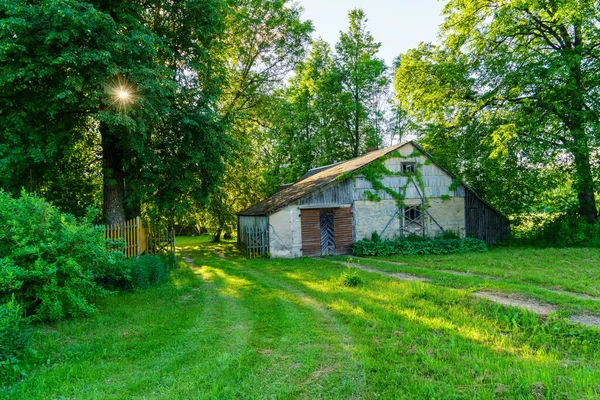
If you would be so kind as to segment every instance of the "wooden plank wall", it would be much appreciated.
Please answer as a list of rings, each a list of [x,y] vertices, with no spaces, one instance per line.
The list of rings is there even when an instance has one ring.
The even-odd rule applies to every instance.
[[[317,256],[321,255],[320,219],[321,209],[308,209],[306,210],[302,210],[300,215],[301,219],[302,252],[302,256]]]
[[[472,237],[480,239],[491,245],[495,244],[505,238],[510,232],[510,225],[509,221],[486,203],[476,196],[472,191],[467,189],[465,199],[466,233],[468,237]]]
[[[339,208],[334,210],[335,239],[336,251],[337,254],[346,254],[350,253],[350,250],[353,243],[353,232],[352,209],[348,207],[346,208]]]
[[[322,254],[321,241],[320,216],[322,212],[333,212],[334,216],[334,230],[335,254],[348,254],[353,243],[353,233],[352,210],[348,207],[343,208],[327,209],[305,209],[301,211],[302,256],[318,256]]]
[[[265,216],[238,216],[238,244],[244,248],[247,248],[247,235],[246,233],[248,228],[259,228],[262,230],[268,230],[269,224],[269,218]]]
[[[107,245],[111,250],[115,249],[124,253],[126,257],[136,257],[145,253],[150,254],[156,254],[164,252],[175,254],[175,235],[174,231],[170,231],[158,229],[152,229],[144,225],[139,216],[124,223],[100,226],[104,231],[104,235],[107,240]],[[124,248],[120,245],[124,242]]]

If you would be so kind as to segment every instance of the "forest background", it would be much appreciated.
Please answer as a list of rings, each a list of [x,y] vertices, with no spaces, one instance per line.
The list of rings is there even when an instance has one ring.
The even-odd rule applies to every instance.
[[[42,196],[66,212],[83,217],[91,207],[102,210],[99,222],[116,223],[140,214],[168,225],[193,225],[212,232],[216,240],[235,231],[235,213],[273,193],[279,185],[293,182],[310,169],[355,157],[373,148],[416,137],[436,159],[512,220],[521,239],[540,238],[568,245],[585,242],[598,229],[599,129],[600,7],[594,1],[521,1],[447,0],[438,44],[422,43],[387,65],[379,56],[380,43],[369,33],[367,16],[360,8],[348,12],[348,26],[334,46],[313,37],[313,28],[296,3],[282,0],[120,1],[47,0],[32,2],[0,1],[0,59],[4,68],[0,77],[0,189],[16,195],[23,190]]]

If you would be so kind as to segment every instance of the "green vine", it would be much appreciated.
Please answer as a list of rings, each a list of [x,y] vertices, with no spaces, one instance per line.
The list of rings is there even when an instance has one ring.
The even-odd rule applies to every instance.
[[[390,171],[385,165],[385,161],[393,158],[408,159],[413,159],[424,155],[416,149],[409,155],[405,156],[396,151],[388,154],[374,161],[355,171],[344,173],[337,177],[337,180],[344,180],[352,178],[356,182],[356,176],[360,175],[372,185],[373,191],[369,190],[364,191],[364,198],[369,201],[379,202],[382,200],[379,194],[380,190],[386,192],[396,203],[398,207],[405,208],[406,190],[411,183],[416,183],[424,196],[425,192],[425,186],[420,168],[423,164],[419,163],[415,163],[415,172],[411,173],[399,171],[398,172]],[[405,185],[401,187],[396,191],[384,185],[381,181],[387,176],[403,176],[407,177],[407,181]],[[429,199],[425,197],[425,206],[429,208]]]
[[[459,178],[456,178],[451,184],[448,189],[451,191],[456,191],[459,185],[461,185],[462,182],[461,181]]]

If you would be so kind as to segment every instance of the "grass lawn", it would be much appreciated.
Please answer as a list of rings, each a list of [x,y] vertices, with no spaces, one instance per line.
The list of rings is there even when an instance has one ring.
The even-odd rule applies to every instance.
[[[99,299],[96,316],[36,327],[35,353],[28,361],[28,374],[20,383],[1,390],[0,395],[16,399],[76,399],[290,398],[316,398],[559,399],[592,399],[600,397],[600,331],[566,323],[560,314],[545,320],[531,313],[474,298],[470,293],[474,282],[451,280],[479,278],[448,275],[447,281],[403,282],[376,273],[353,271],[334,262],[309,259],[287,260],[244,260],[231,243],[210,244],[207,238],[184,238],[177,242],[182,255],[169,283],[147,290]],[[470,271],[507,278],[504,284],[519,287],[551,286],[595,295],[599,262],[585,264],[592,274],[572,272],[580,282],[571,288],[568,283],[571,264],[586,257],[561,257],[561,250],[549,250],[544,273],[543,253],[521,250],[500,250],[481,255],[469,255]],[[452,269],[457,263],[467,268],[467,262],[456,256],[401,259],[422,273],[445,275],[433,269]],[[520,275],[516,266],[508,276],[501,262],[533,266]],[[361,282],[358,287],[346,287],[345,277],[356,274]],[[554,300],[568,307],[579,307],[557,295]],[[406,267],[380,263],[381,268],[390,269]]]
[[[344,257],[336,257],[332,259],[362,263],[389,272],[402,272],[431,279],[434,285],[464,289],[469,291],[488,290],[510,293],[519,293],[535,299],[555,305],[567,314],[588,313],[600,315],[600,253],[597,249],[567,249],[495,248],[486,253],[477,253],[436,256],[401,256],[362,258]],[[447,272],[449,271],[465,273],[459,276]]]

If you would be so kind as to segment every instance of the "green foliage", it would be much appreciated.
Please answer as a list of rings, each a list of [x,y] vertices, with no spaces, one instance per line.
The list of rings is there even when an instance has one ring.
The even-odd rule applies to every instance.
[[[143,255],[137,258],[132,258],[128,260],[128,265],[131,272],[131,288],[136,289],[145,289],[151,286],[159,284],[165,281],[168,276],[170,271],[173,266],[173,256],[161,256]]]
[[[439,236],[440,238],[448,240],[456,240],[460,239],[460,235],[455,231],[451,230],[444,230]]]
[[[219,186],[214,190],[206,206],[195,208],[197,220],[213,232],[215,240],[219,240],[223,232],[226,237],[235,232],[237,222],[236,213],[271,194],[279,184],[281,177],[279,173],[271,170],[270,158],[267,150],[271,145],[265,132],[275,123],[273,115],[280,105],[274,93],[298,62],[304,57],[312,29],[311,21],[302,21],[301,8],[289,0],[262,0],[248,1],[226,0],[224,35],[219,38],[222,46],[217,57],[224,61],[226,77],[223,82],[224,88],[219,100],[219,114],[222,121],[227,121],[231,143],[231,152],[227,154],[225,172]]]
[[[538,247],[581,247],[600,248],[600,224],[590,224],[584,219],[572,213],[562,213],[553,215],[543,214],[518,216],[516,220],[511,223],[511,236],[501,243],[506,246],[509,245],[522,245]]]
[[[379,242],[381,239],[377,231],[373,231],[371,234],[371,241],[375,242]]]
[[[358,274],[359,270],[358,268],[352,268],[352,272],[344,272],[343,277],[343,282],[345,286],[354,288],[359,286],[364,282]]]
[[[3,66],[0,86],[0,186],[16,195],[23,186],[48,197],[63,207],[81,216],[85,207],[102,199],[98,192],[104,179],[105,188],[120,187],[121,191],[107,191],[104,195],[120,206],[139,212],[142,204],[155,215],[175,215],[184,213],[192,205],[204,203],[221,174],[228,141],[224,134],[226,124],[216,113],[223,75],[222,64],[215,53],[220,46],[217,39],[222,31],[223,3],[219,0],[154,1],[146,5],[134,0],[114,1],[55,0],[24,1],[0,0],[0,62]],[[118,102],[115,93],[124,88],[131,92],[132,102]]]
[[[363,193],[366,199],[366,200],[374,202],[379,202],[382,200],[380,196],[374,193],[369,190],[365,190],[364,193]]]
[[[19,303],[12,299],[6,303],[0,305],[0,384],[6,383],[14,379],[20,375],[21,371],[20,364],[24,356],[28,351],[32,338],[32,332],[26,320],[23,316],[23,311]]]
[[[107,258],[107,253],[102,229],[93,228],[88,219],[78,220],[67,214],[60,213],[58,209],[39,198],[23,193],[16,199],[4,192],[0,192],[0,302],[7,302],[14,297],[23,308],[27,315],[39,320],[57,320],[64,317],[91,313],[94,309],[90,302],[92,298],[105,292],[93,282],[95,278],[101,277]]]
[[[365,239],[355,242],[352,247],[352,251],[353,255],[363,257],[363,256],[422,255],[433,255],[463,253],[476,252],[487,252],[487,245],[481,240],[469,238],[461,239],[448,239],[443,237],[431,239],[417,236],[413,238],[409,237],[405,239],[373,241]]]
[[[320,40],[313,41],[309,54],[296,68],[294,76],[290,79],[287,87],[277,93],[280,106],[275,114],[269,135],[276,144],[275,150],[274,170],[278,172],[283,183],[294,182],[310,169],[350,159],[363,154],[370,148],[381,145],[385,124],[385,101],[389,83],[386,64],[376,56],[380,46],[367,29],[367,19],[363,10],[353,10],[348,13],[349,29],[341,34],[334,52],[326,41]]]
[[[102,277],[96,280],[101,286],[107,289],[123,291],[143,289],[162,283],[168,278],[171,270],[174,266],[174,260],[172,255],[142,255],[138,257],[123,258],[120,253],[110,253],[115,256],[115,262],[109,263],[109,267],[103,269]]]
[[[477,192],[506,213],[516,213],[545,207],[545,197],[556,198],[567,190],[578,204],[580,213],[591,223],[597,219],[594,191],[598,186],[594,179],[595,150],[600,145],[600,138],[596,132],[600,108],[596,100],[600,82],[595,78],[600,49],[597,44],[600,39],[600,30],[595,17],[600,11],[598,2],[569,0],[557,3],[552,1],[523,2],[519,0],[496,2],[452,0],[445,5],[440,47],[425,43],[401,56],[394,83],[397,99],[401,107],[419,127],[425,146],[445,165],[449,166]]]

